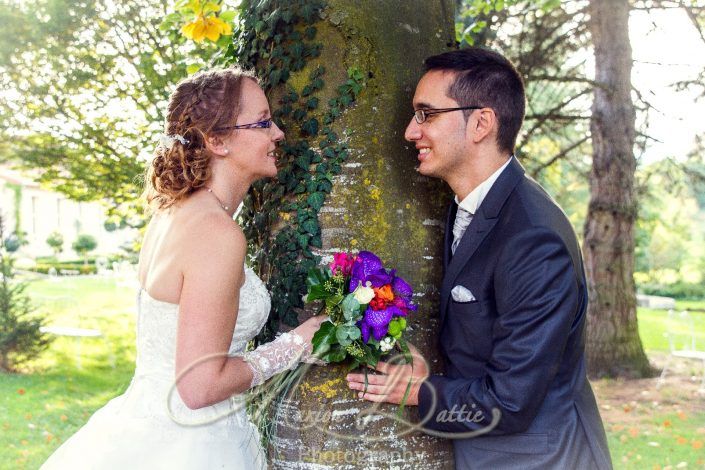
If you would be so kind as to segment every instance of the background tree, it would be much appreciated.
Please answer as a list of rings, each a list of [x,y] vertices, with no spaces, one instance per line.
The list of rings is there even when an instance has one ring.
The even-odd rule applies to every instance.
[[[628,34],[629,4],[627,0],[591,0],[589,21],[595,54],[595,80],[599,85],[595,88],[591,122],[591,132],[593,147],[593,160],[590,181],[591,198],[589,203],[583,246],[590,298],[588,309],[587,344],[588,369],[592,376],[615,375],[647,376],[652,372],[638,333],[634,277],[634,227],[638,210],[634,189],[636,162],[634,155],[635,133],[635,111],[631,96],[631,49]]]
[[[93,236],[85,234],[80,234],[74,242],[73,241],[72,248],[73,250],[83,256],[84,260],[84,265],[87,264],[87,253],[93,250],[97,247],[97,241]]]
[[[51,340],[39,330],[43,325],[43,319],[34,315],[33,308],[28,297],[24,292],[28,285],[15,279],[13,267],[14,260],[6,249],[4,233],[4,223],[0,214],[0,372],[14,372],[23,364],[34,358],[47,348]]]
[[[178,31],[160,30],[159,26],[172,2],[167,0],[152,0],[148,2],[115,2],[111,0],[39,0],[35,2],[0,0],[0,22],[5,29],[0,41],[0,81],[3,91],[0,95],[0,132],[9,144],[0,146],[0,160],[18,162],[32,171],[36,179],[78,201],[106,200],[111,214],[125,218],[133,225],[141,225],[139,198],[142,190],[141,175],[162,130],[166,100],[175,82],[205,63],[204,57],[210,57],[216,49],[214,45],[187,43]]]

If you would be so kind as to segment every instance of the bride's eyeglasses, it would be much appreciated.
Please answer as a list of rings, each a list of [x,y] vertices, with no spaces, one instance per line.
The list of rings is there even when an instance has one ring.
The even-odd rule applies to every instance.
[[[226,130],[237,129],[267,129],[271,128],[273,123],[272,118],[269,118],[264,120],[252,123],[237,125],[222,127],[214,130],[218,132]]]

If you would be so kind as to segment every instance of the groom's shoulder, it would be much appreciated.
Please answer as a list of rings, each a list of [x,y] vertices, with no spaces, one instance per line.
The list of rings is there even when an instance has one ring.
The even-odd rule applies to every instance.
[[[537,182],[533,179],[524,175],[522,179],[515,189],[513,197],[515,210],[520,210],[525,220],[530,226],[539,227],[550,227],[563,226],[569,223],[568,217],[557,203],[545,189]]]

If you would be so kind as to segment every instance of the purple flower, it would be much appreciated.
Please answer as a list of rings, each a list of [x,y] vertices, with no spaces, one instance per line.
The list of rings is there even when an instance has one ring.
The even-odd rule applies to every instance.
[[[394,317],[401,316],[406,316],[406,312],[394,305],[391,305],[385,309],[375,310],[369,306],[358,325],[361,331],[362,338],[365,343],[369,342],[370,332],[378,342],[388,333],[389,324]]]
[[[379,287],[392,282],[393,276],[386,272],[380,259],[374,254],[368,251],[362,251],[357,256],[353,264],[349,289],[352,293],[361,282],[364,286],[368,280],[371,282],[372,287]]]

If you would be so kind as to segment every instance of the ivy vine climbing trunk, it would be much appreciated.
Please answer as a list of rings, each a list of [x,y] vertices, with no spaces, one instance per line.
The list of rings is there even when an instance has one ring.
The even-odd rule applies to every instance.
[[[253,65],[263,74],[273,108],[287,135],[278,180],[257,186],[245,203],[241,220],[251,245],[251,256],[272,291],[273,312],[265,335],[297,320],[291,315],[301,307],[307,269],[339,250],[371,250],[412,284],[418,294],[419,311],[409,317],[409,339],[429,358],[434,371],[438,371],[437,339],[438,286],[441,280],[442,226],[449,193],[442,183],[417,175],[415,151],[402,137],[412,114],[411,100],[425,57],[447,50],[454,45],[453,0],[411,0],[396,2],[330,0],[326,2],[297,0],[285,2],[251,2],[243,8],[242,23],[235,31],[235,44],[223,53],[227,62],[244,62]],[[268,458],[272,468],[388,468],[441,469],[453,467],[451,444],[411,430],[393,418],[374,416],[361,429],[355,424],[363,409],[370,407],[346,387],[344,365],[311,368],[299,386],[276,406],[270,424]],[[415,407],[407,407],[402,418],[417,422]],[[393,416],[397,407],[384,404],[379,409]]]
[[[593,160],[590,182],[591,197],[585,227],[584,248],[590,300],[588,311],[587,344],[588,369],[591,376],[643,376],[651,372],[639,335],[637,325],[635,287],[633,278],[635,241],[634,226],[637,215],[637,203],[634,190],[636,162],[633,152],[635,133],[635,110],[631,97],[631,79],[632,57],[628,34],[629,2],[625,0],[590,0],[590,27],[594,46],[596,83],[592,113],[591,128],[593,147]]]

